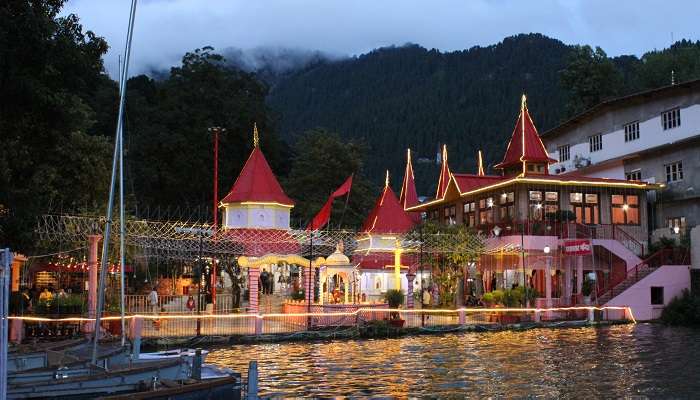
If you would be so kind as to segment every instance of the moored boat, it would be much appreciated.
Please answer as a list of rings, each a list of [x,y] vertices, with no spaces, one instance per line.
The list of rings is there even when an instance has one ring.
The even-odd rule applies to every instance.
[[[86,375],[64,378],[60,376],[47,380],[9,384],[7,398],[11,399],[78,398],[94,398],[99,396],[140,391],[149,386],[163,380],[175,381],[189,378],[190,370],[189,364],[184,359],[147,362],[141,362],[128,366],[120,367],[107,371],[94,368]]]
[[[197,399],[220,400],[237,400],[241,399],[241,379],[240,375],[236,375],[203,381],[193,381],[175,382],[161,381],[161,385],[154,390],[130,394],[126,394],[104,397],[99,400],[193,400]]]

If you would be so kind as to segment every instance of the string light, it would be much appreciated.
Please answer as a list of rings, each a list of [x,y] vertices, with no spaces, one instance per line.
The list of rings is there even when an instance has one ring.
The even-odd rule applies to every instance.
[[[207,314],[197,315],[191,314],[167,315],[137,314],[125,316],[124,319],[133,319],[137,318],[155,320],[165,319],[172,320],[215,319],[229,319],[252,318],[262,319],[280,317],[322,317],[355,316],[363,312],[382,312],[386,313],[395,312],[406,314],[426,313],[433,314],[456,313],[481,313],[485,312],[494,313],[518,312],[533,313],[560,312],[573,311],[625,311],[629,315],[632,322],[636,323],[631,307],[621,306],[574,306],[570,307],[534,308],[470,308],[448,309],[431,309],[427,310],[419,309],[375,308],[360,308],[354,311],[327,313],[282,313],[260,314],[242,314],[238,313],[222,314]],[[94,318],[75,317],[61,318],[55,318],[20,316],[9,316],[8,319],[36,322],[94,322]],[[121,320],[121,316],[102,316],[101,321]]]

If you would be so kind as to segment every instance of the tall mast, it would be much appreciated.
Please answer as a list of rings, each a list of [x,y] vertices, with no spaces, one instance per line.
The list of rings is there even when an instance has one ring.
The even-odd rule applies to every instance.
[[[104,296],[105,278],[107,271],[107,261],[109,253],[109,246],[113,213],[114,197],[117,163],[121,156],[124,105],[125,106],[126,85],[133,33],[135,15],[137,0],[132,0],[131,4],[127,38],[125,48],[125,59],[120,78],[120,95],[118,116],[112,167],[111,179],[107,213],[103,239],[102,256],[100,264],[99,284],[98,293],[98,300],[94,330],[93,347],[91,361],[93,365],[97,363],[98,344],[100,332],[101,316],[104,306]],[[123,278],[123,266],[122,264],[122,280]],[[122,233],[124,228],[122,223]]]

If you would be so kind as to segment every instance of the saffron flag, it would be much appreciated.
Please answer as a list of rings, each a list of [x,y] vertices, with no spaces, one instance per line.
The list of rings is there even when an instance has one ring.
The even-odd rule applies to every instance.
[[[341,186],[332,193],[325,204],[307,227],[306,230],[316,230],[321,228],[329,222],[330,218],[333,200],[338,197],[349,195],[352,185],[353,175],[351,175]]]
[[[334,199],[331,195],[324,205],[314,218],[312,219],[311,223],[307,226],[307,230],[316,230],[321,228],[329,222],[331,213],[332,203]]]
[[[353,179],[353,175],[349,176],[346,180],[331,196],[333,199],[347,194],[349,193],[351,188]]]

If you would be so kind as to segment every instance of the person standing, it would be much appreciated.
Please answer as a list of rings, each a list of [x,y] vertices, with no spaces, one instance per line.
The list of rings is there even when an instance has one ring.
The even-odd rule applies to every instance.
[[[430,306],[431,298],[430,291],[426,289],[423,290],[422,301],[422,308],[429,308]]]
[[[158,294],[156,290],[156,287],[154,286],[148,296],[148,301],[151,308],[151,310],[154,315],[158,315]]]

